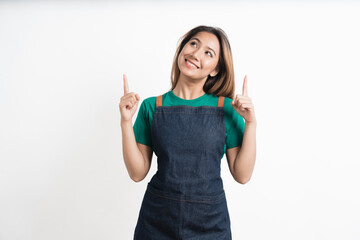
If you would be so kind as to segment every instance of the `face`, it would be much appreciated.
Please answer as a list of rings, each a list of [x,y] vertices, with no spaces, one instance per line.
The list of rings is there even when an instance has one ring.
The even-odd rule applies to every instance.
[[[216,67],[219,59],[220,51],[220,44],[217,38],[214,34],[206,32],[199,32],[188,41],[183,48],[179,55],[178,60],[178,65],[180,70],[180,74],[182,74],[193,79],[206,79],[209,75],[213,77],[217,74]]]

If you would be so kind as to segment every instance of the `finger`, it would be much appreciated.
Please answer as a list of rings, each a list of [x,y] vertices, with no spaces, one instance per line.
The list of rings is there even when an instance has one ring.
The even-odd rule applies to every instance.
[[[238,94],[237,97],[242,100],[247,100],[252,99],[248,96],[243,96],[242,94]]]
[[[233,106],[238,107],[240,107],[241,101],[240,103],[240,99],[237,98],[235,99],[234,100]]]
[[[127,109],[131,109],[133,106],[135,101],[132,99],[127,100],[124,104],[124,105]]]
[[[240,110],[244,111],[246,107],[247,107],[252,103],[241,101],[239,98],[236,102],[235,100],[235,106],[239,108]]]
[[[122,96],[120,101],[122,105],[120,106],[127,106],[127,110],[128,109],[128,105],[129,107],[132,103],[131,109],[132,107],[132,106],[137,104],[140,100],[140,96],[139,95],[132,92],[128,93],[126,95]]]
[[[245,109],[243,105],[242,104],[237,107],[242,111],[245,111]]]
[[[235,97],[231,102],[232,105],[236,105],[237,97]]]
[[[241,103],[245,103],[252,102],[251,98],[247,96],[237,95],[237,101],[238,99]]]
[[[245,104],[242,104],[242,107],[245,108],[249,109],[253,108],[253,104],[249,103]]]
[[[247,75],[245,75],[243,84],[242,95],[244,96],[248,96],[247,87]]]
[[[124,102],[126,102],[125,105],[128,108],[126,109],[131,109],[139,103],[140,98],[138,94],[130,93],[130,96],[128,93],[128,96],[124,98]]]
[[[123,73],[124,85],[124,94],[125,94],[129,92],[129,88],[126,75],[124,74]]]

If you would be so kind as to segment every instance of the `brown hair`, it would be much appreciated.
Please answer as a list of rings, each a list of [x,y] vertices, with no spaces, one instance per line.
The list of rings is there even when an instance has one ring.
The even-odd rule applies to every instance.
[[[204,92],[212,94],[216,96],[224,96],[229,98],[234,99],[235,89],[234,71],[232,54],[230,44],[227,36],[221,28],[201,25],[194,28],[189,31],[178,40],[181,42],[176,51],[174,56],[171,74],[171,90],[173,90],[177,84],[180,73],[177,61],[179,55],[183,48],[186,44],[192,37],[198,33],[203,31],[208,32],[214,34],[218,38],[220,45],[220,55],[218,63],[216,67],[218,70],[217,76],[212,77],[209,75],[203,87]]]

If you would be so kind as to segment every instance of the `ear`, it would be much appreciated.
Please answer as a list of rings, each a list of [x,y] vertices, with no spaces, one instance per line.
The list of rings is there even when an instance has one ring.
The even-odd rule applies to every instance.
[[[211,77],[213,77],[217,75],[218,73],[218,68],[215,68],[210,74]]]

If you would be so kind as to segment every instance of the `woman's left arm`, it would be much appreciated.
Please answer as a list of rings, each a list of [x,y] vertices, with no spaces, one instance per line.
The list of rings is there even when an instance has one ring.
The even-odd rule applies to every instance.
[[[237,94],[235,98],[231,103],[237,113],[244,118],[245,122],[245,128],[241,147],[238,147],[227,149],[226,153],[229,166],[232,175],[236,181],[243,184],[247,183],[250,179],[254,168],[256,156],[256,128],[257,124],[254,110],[254,106],[251,100],[248,96],[247,89],[247,76],[245,75],[242,94],[243,95]]]

